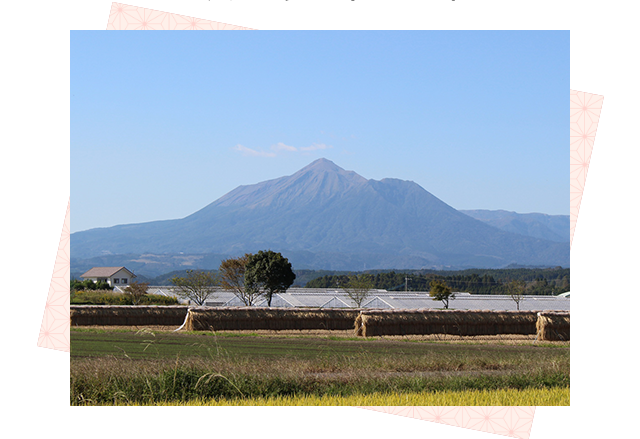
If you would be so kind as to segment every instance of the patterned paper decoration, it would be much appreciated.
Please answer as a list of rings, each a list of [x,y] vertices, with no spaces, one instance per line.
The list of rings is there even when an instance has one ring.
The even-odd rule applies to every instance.
[[[69,202],[63,226],[49,291],[38,341],[38,346],[70,352],[70,333],[69,329],[70,321],[69,315],[70,309],[70,247],[69,243],[70,231],[70,205]]]
[[[434,407],[412,407],[392,406],[384,407],[360,407],[365,409],[422,420],[471,429],[523,439],[529,439],[535,411],[535,407],[506,407],[494,406],[485,407],[481,406],[473,407],[446,406]]]
[[[570,221],[570,238],[572,243],[588,169],[603,101],[603,96],[572,90],[570,96]]]
[[[529,439],[536,407],[399,407],[360,407],[365,409],[512,437]],[[576,91],[570,91],[570,125],[571,135],[570,148],[571,238],[572,242],[590,159],[603,100],[602,96]],[[69,224],[70,204],[68,206],[39,337],[37,346],[70,352],[69,320],[69,286],[70,265]],[[142,30],[239,30],[248,28],[121,4],[113,2],[109,18],[107,30],[137,29]]]
[[[70,283],[70,247],[69,243],[70,229],[70,203],[69,201],[62,231],[57,255],[38,340],[37,346],[70,352],[69,313]],[[112,3],[107,29],[132,29],[201,30],[249,30],[249,28],[195,18],[117,3]]]
[[[214,21],[201,19],[170,13],[157,11],[150,9],[116,3],[112,3],[107,30],[250,30],[250,28],[232,25]]]

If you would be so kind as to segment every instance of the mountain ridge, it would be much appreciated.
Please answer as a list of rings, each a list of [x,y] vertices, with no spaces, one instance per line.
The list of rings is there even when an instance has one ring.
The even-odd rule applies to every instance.
[[[570,242],[570,215],[551,215],[539,213],[518,213],[513,211],[476,209],[477,210],[459,210],[461,212],[502,230],[538,238],[550,240],[556,242]]]
[[[351,264],[371,264],[371,268],[426,268],[430,266],[460,266],[499,267],[514,263],[529,265],[569,265],[569,245],[502,230],[458,211],[433,195],[414,182],[392,178],[369,180],[352,171],[346,171],[327,159],[318,159],[291,175],[236,188],[194,213],[181,219],[124,225],[78,232],[71,235],[72,256],[80,258],[96,257],[105,252],[117,254],[138,253],[240,254],[268,248],[298,255],[294,260],[320,265],[311,268],[325,268],[335,264],[331,259],[343,262],[331,269],[350,269]],[[384,267],[380,266],[393,261],[412,266]]]

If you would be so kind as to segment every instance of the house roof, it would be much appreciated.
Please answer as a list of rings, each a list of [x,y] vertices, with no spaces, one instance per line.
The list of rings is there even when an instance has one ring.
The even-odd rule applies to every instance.
[[[123,269],[132,275],[132,277],[136,277],[134,273],[122,266],[118,267],[94,267],[83,274],[79,277],[87,278],[110,277],[118,272]]]

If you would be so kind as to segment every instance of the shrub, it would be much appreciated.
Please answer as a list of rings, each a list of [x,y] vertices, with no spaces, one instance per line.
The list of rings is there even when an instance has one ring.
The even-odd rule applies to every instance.
[[[113,288],[107,283],[109,282],[103,281],[101,280],[94,284],[96,290],[111,290],[112,292]]]
[[[130,295],[115,293],[111,290],[99,290],[87,291],[85,290],[76,292],[70,296],[70,304],[79,305],[133,305]],[[142,297],[138,303],[141,305],[175,305],[179,303],[176,298],[159,295],[153,295],[149,294]]]
[[[106,290],[111,291],[114,289],[105,281],[99,281],[96,283],[89,279],[82,281],[76,279],[70,280],[70,289],[73,291],[83,291]]]
[[[142,303],[147,295],[147,289],[149,285],[148,283],[131,282],[129,286],[124,289],[124,294],[128,296],[132,304],[133,305],[137,305]]]

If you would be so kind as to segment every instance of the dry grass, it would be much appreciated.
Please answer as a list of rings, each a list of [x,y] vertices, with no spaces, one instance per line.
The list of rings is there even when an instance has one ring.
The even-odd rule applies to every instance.
[[[536,327],[537,313],[533,311],[487,311],[465,310],[370,310],[362,311],[355,321],[355,335],[366,337],[388,335],[415,335],[438,334],[464,336],[470,336],[508,334],[530,335],[536,333]]]
[[[354,309],[316,309],[245,307],[217,307],[213,308],[199,307],[189,309],[185,329],[193,331],[204,330],[220,331],[225,330],[309,330],[347,330],[352,328],[359,311]]]
[[[70,322],[71,326],[94,326],[98,325],[121,326],[139,326],[160,325],[164,326],[173,325],[179,326],[183,323],[187,314],[188,307],[184,306],[146,306],[118,305],[114,306],[102,305],[72,305],[70,308]]]
[[[561,388],[568,400],[568,375],[564,372],[568,367],[565,361],[551,361],[544,368],[513,364],[520,370],[487,370],[482,361],[468,360],[461,371],[460,359],[450,358],[421,359],[417,362],[405,361],[399,366],[391,358],[370,364],[369,358],[335,358],[330,361],[306,360],[282,358],[276,360],[227,358],[221,356],[217,358],[182,358],[158,360],[135,360],[111,357],[74,359],[71,363],[71,405],[163,404],[172,405],[203,401],[207,404],[238,405],[565,405],[557,400],[548,401],[536,400],[535,404],[524,403],[521,399],[494,399],[500,391],[514,392],[514,396],[523,395],[520,391],[556,392],[555,388]],[[433,393],[445,392],[443,399],[427,404]],[[474,396],[461,403],[456,395]],[[397,399],[402,395],[414,395],[408,400]],[[394,371],[389,368],[414,369],[406,371]],[[482,392],[483,397],[478,398],[478,391]],[[437,370],[414,370],[428,368]],[[447,391],[462,392],[452,394]]]
[[[538,313],[530,311],[475,311],[453,310],[367,310],[345,309],[302,309],[241,307],[209,308],[205,307],[191,308],[184,306],[71,306],[71,327],[88,326],[103,328],[115,327],[169,331],[176,330],[184,324],[184,331],[201,331],[232,332],[237,335],[247,334],[343,337],[347,338],[357,336],[370,339],[379,337],[420,341],[473,342],[520,342],[533,341],[538,334],[538,341],[569,342],[569,313]]]
[[[566,341],[570,340],[570,314],[561,312],[542,312],[538,314],[537,324],[536,324],[538,340],[545,341]]]

